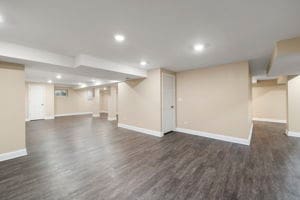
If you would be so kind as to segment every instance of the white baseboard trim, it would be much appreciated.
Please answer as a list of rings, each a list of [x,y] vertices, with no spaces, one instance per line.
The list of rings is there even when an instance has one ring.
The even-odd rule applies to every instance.
[[[118,123],[118,127],[123,128],[130,130],[131,130],[142,133],[152,135],[158,137],[162,137],[163,135],[163,133],[158,131],[155,131],[151,130],[138,127],[124,124]]]
[[[286,135],[292,137],[300,137],[300,132],[295,132],[287,130],[286,131]]]
[[[45,117],[45,120],[55,119],[55,117],[53,116],[49,116]]]
[[[115,117],[108,117],[108,120],[111,121],[117,120],[117,118]]]
[[[287,120],[279,120],[275,119],[263,118],[253,118],[253,121],[259,121],[266,122],[281,123],[287,123]]]
[[[248,138],[248,139],[239,138],[235,137],[227,136],[219,134],[205,132],[182,128],[176,128],[176,131],[179,132],[180,132],[193,135],[205,137],[213,139],[220,140],[228,142],[236,143],[246,145],[250,145],[250,143],[252,135],[252,127],[254,126],[251,126],[250,131]]]
[[[249,133],[248,140],[248,144],[246,145],[250,145],[252,137],[253,131],[253,123],[251,123],[250,132]]]
[[[55,115],[55,117],[69,116],[82,115],[92,114],[92,112],[76,112],[78,113],[73,113],[59,114]]]
[[[22,149],[18,150],[6,153],[0,154],[0,161],[3,161],[13,159],[19,157],[28,155],[27,154],[27,150],[25,149]]]
[[[91,116],[96,117],[100,117],[100,114],[94,114]]]

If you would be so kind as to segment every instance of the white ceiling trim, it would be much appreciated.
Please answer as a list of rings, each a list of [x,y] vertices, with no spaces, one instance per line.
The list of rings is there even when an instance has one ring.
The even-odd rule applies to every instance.
[[[66,67],[73,67],[74,65],[74,58],[72,57],[61,55],[46,51],[27,47],[25,46],[20,45],[6,42],[0,42],[0,56],[19,60],[24,61],[28,61],[47,64],[56,65]]]
[[[106,70],[121,73],[128,74],[141,77],[147,77],[147,71],[143,69],[136,68],[122,65],[109,61],[91,56],[82,54],[78,55],[80,56],[76,56],[75,61],[75,67],[91,67]]]
[[[25,64],[29,62],[32,63],[44,64],[58,66],[62,67],[75,68],[86,67],[91,68],[100,69],[112,72],[125,74],[137,77],[147,77],[147,72],[146,70],[133,67],[125,66],[105,60],[87,55],[81,54],[75,57],[66,56],[46,51],[6,42],[0,42],[0,57],[6,59],[10,61],[14,61],[20,63]]]

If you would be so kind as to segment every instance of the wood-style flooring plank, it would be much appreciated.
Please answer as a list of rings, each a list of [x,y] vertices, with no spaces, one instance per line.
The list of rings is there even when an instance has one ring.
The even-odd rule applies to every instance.
[[[0,162],[0,200],[9,200],[46,199],[44,200],[63,199],[91,200],[100,199],[109,200],[113,199],[120,200],[183,200],[216,199],[229,200],[238,199],[242,200],[261,199],[283,199],[300,200],[300,138],[287,137],[284,133],[286,128],[284,124],[256,122],[254,125],[252,142],[250,146],[236,144],[174,132],[160,138],[116,127],[116,122],[107,121],[103,115],[99,118],[94,118],[87,116],[60,117],[53,120],[32,121],[26,123],[26,142],[29,155],[21,158]]]

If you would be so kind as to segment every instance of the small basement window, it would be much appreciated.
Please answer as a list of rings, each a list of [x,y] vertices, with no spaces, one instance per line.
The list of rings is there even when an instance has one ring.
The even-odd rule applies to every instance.
[[[55,93],[54,91],[55,95],[56,96],[68,96],[68,90],[66,89],[55,89]]]

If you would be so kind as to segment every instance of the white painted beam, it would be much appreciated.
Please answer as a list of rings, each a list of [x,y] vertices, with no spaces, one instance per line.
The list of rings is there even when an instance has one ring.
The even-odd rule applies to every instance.
[[[72,57],[62,55],[46,51],[28,47],[11,43],[5,42],[0,42],[0,56],[8,58],[13,59],[24,61],[28,61],[47,64],[60,66],[67,67],[73,67],[74,65],[74,58]]]
[[[104,70],[111,71],[119,73],[127,74],[136,76],[141,77],[147,77],[147,71],[143,69],[141,69],[134,67],[126,66],[115,63],[102,59],[94,57],[87,55],[82,54],[78,56],[76,56],[75,61],[75,67],[80,67],[82,66],[87,67],[91,67]]]

